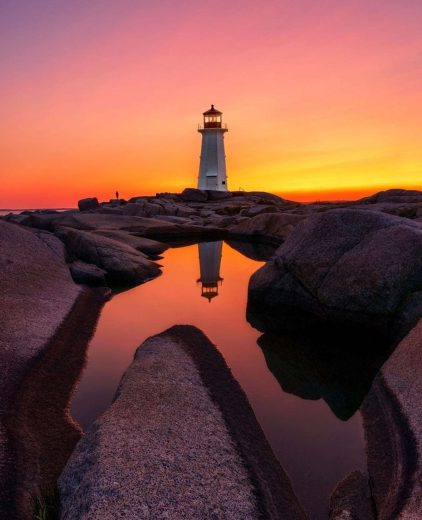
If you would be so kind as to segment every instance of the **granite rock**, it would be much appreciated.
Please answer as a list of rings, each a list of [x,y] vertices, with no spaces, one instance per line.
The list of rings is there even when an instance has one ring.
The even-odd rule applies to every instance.
[[[258,242],[280,244],[286,239],[297,224],[303,220],[303,216],[287,213],[274,213],[267,210],[261,214],[244,220],[237,225],[230,227],[229,238],[240,240],[248,240]],[[254,207],[247,211],[255,210]],[[266,205],[262,208],[268,208]]]
[[[80,429],[69,416],[68,407],[71,392],[84,362],[84,349],[102,303],[92,300],[90,291],[74,284],[63,256],[61,241],[51,235],[35,233],[17,225],[0,221],[0,323],[0,452],[0,517],[17,520],[31,520],[35,497],[49,493],[69,455],[80,436]],[[77,327],[83,318],[85,327]]]
[[[405,520],[414,520],[422,517],[422,362],[422,320],[411,331],[399,344],[381,369],[361,409],[365,431],[365,436],[367,444],[368,470],[378,520],[396,519]]]
[[[105,277],[106,271],[95,265],[86,263],[79,260],[77,260],[68,265],[73,279],[76,283],[89,285],[92,286],[106,287],[107,285]]]
[[[330,505],[329,520],[375,520],[371,492],[369,484],[368,477],[360,471],[354,471],[338,484],[330,499]]]
[[[180,199],[186,202],[204,202],[208,200],[208,195],[207,191],[191,188],[187,188],[183,190],[183,191],[180,195]]]
[[[99,207],[99,203],[97,198],[95,197],[89,197],[91,198],[86,198],[78,200],[78,207],[80,211],[84,211],[97,209]]]
[[[93,233],[122,242],[128,245],[150,257],[155,257],[163,253],[169,247],[165,244],[151,239],[133,235],[130,232],[117,230],[112,230],[101,229],[93,231]]]
[[[145,518],[188,518],[242,520],[261,518],[297,520],[306,518],[294,495],[289,480],[274,457],[239,385],[234,381],[221,356],[205,336],[195,327],[177,326],[147,340],[136,352],[134,361],[124,375],[113,403],[109,409],[87,432],[70,459],[59,481],[62,520],[111,520],[123,515],[126,520]]]
[[[85,231],[78,230],[67,228],[62,228],[57,233],[64,243],[70,256],[89,264],[93,264],[106,272],[106,279],[109,285],[136,285],[159,275],[160,271],[159,266],[153,262],[145,258],[143,254],[128,245],[116,240]]]
[[[313,316],[322,319],[376,329],[383,334],[400,337],[414,324],[415,320],[422,312],[419,289],[422,283],[422,226],[409,220],[380,213],[349,209],[337,209],[313,216],[298,225],[268,263],[252,276],[249,287],[249,304],[255,308],[268,309],[273,318],[280,317],[281,321],[305,313],[308,320]],[[408,312],[408,301],[412,301],[412,312]]]

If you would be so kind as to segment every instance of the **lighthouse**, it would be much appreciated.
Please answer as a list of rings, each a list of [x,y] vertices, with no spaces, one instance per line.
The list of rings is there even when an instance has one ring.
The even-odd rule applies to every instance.
[[[222,113],[216,109],[211,104],[211,108],[203,113],[203,125],[198,127],[198,132],[202,134],[202,140],[198,182],[198,189],[207,190],[227,191],[227,181],[224,144],[224,134],[228,131],[227,126],[222,124]]]

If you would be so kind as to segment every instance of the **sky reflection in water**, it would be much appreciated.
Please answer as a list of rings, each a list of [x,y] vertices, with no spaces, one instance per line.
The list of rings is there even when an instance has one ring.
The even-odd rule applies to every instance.
[[[163,275],[155,280],[115,296],[104,308],[88,353],[88,362],[73,402],[73,416],[85,428],[108,407],[123,373],[132,360],[136,348],[148,337],[176,324],[192,324],[202,329],[223,355],[228,365],[246,393],[266,436],[279,460],[291,478],[296,494],[313,519],[327,518],[328,498],[336,484],[351,471],[365,466],[365,459],[361,417],[358,412],[346,422],[338,419],[323,400],[306,400],[285,392],[267,367],[263,353],[256,341],[262,334],[251,327],[246,320],[247,285],[250,277],[263,263],[249,259],[224,243],[218,286],[218,296],[211,298],[201,297],[202,288],[199,279],[204,279],[215,271],[219,258],[219,244],[213,250],[206,246],[200,246],[210,260],[209,271],[204,273],[204,259],[201,272],[197,245],[168,250],[160,262],[163,266]]]

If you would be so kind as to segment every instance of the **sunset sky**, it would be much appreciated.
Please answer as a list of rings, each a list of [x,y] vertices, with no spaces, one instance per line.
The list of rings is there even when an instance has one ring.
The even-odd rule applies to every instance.
[[[0,5],[0,88],[1,110],[0,137],[0,208],[76,206],[77,199],[91,195],[108,200],[117,188],[123,197],[173,191],[196,185],[201,136],[195,131],[203,113],[212,102],[221,110],[230,130],[225,137],[229,188],[270,191],[301,200],[353,198],[390,187],[422,188],[422,0],[216,0],[212,1],[170,0],[1,0]]]

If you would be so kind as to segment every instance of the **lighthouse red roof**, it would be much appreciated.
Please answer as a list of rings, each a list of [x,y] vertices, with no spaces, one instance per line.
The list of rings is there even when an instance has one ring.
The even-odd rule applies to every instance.
[[[212,104],[210,109],[204,112],[203,115],[206,116],[218,115],[222,115],[222,112],[221,112],[214,108],[214,105]]]

